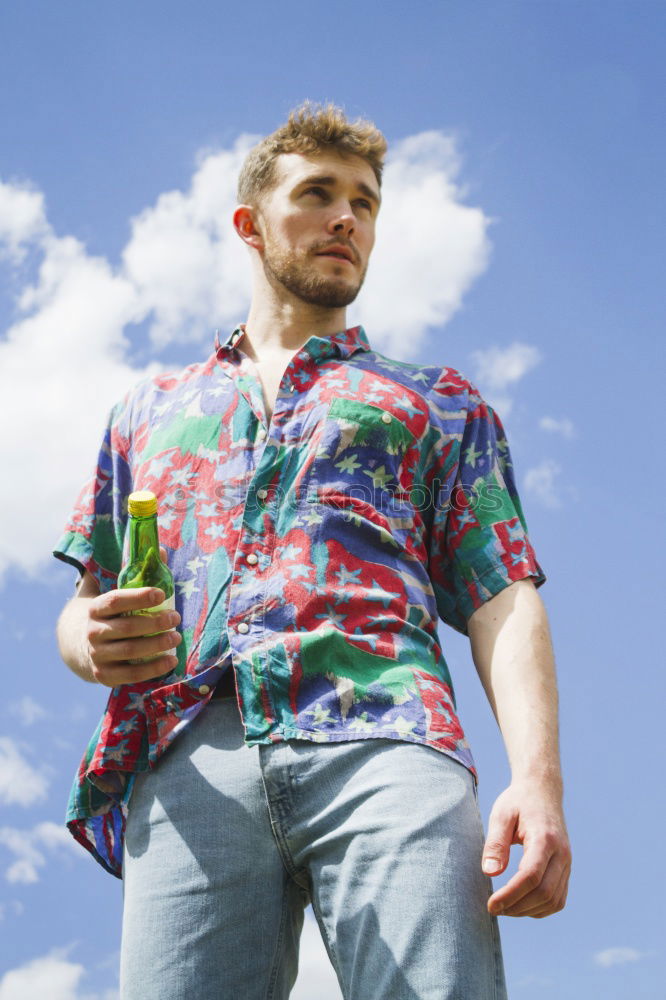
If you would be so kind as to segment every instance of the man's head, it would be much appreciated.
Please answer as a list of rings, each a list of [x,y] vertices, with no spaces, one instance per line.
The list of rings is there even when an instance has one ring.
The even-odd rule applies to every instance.
[[[276,183],[276,167],[279,156],[283,154],[296,153],[307,155],[336,152],[341,156],[357,156],[365,160],[374,172],[377,186],[381,187],[383,163],[387,145],[383,136],[373,124],[360,119],[350,123],[342,110],[331,104],[319,108],[307,101],[290,113],[287,122],[262,140],[248,153],[242,167],[238,181],[238,202],[244,204],[256,204]]]
[[[286,291],[302,301],[326,308],[342,308],[355,299],[364,279],[375,234],[375,223],[380,201],[380,187],[386,140],[372,124],[364,121],[349,122],[341,110],[331,105],[315,109],[307,102],[290,114],[288,121],[249,152],[240,174],[238,188],[239,205],[233,219],[240,237],[258,253],[264,278],[275,290]]]

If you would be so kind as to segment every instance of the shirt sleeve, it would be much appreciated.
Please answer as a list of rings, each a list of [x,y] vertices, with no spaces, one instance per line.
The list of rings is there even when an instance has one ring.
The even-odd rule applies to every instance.
[[[458,449],[446,450],[448,473],[435,501],[429,552],[430,573],[440,618],[462,634],[468,635],[467,621],[473,612],[508,585],[518,580],[531,577],[538,588],[547,579],[538,563],[527,532],[527,527],[516,486],[509,447],[500,418],[481,397],[475,387],[468,383],[466,412]],[[451,450],[455,457],[451,464]]]
[[[128,458],[128,443],[120,429],[120,419],[124,404],[117,404],[112,410],[106,425],[96,465],[92,475],[83,486],[62,534],[52,551],[54,556],[77,567],[82,575],[86,569],[94,576],[102,593],[115,588],[123,557],[123,548],[127,525],[127,498],[132,489],[132,478]]]

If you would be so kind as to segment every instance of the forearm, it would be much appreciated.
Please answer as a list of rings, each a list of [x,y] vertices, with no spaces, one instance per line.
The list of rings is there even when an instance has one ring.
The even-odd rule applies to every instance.
[[[73,597],[64,608],[57,623],[56,634],[61,657],[67,666],[80,678],[91,683],[97,683],[93,675],[87,644],[85,640],[88,617],[88,606],[91,598]]]
[[[561,797],[562,789],[558,728],[558,699],[554,658],[546,611],[533,583],[529,580],[517,582],[499,593],[474,613],[468,623],[473,658],[481,681],[502,733],[514,781],[537,780]]]

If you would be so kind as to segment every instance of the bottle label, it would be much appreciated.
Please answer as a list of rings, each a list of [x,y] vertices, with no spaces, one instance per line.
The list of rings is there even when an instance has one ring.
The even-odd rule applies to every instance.
[[[133,616],[137,615],[148,616],[153,616],[165,610],[175,610],[175,592],[162,603],[151,608],[125,612],[122,616]],[[176,649],[174,648],[148,657],[131,659],[128,662],[132,664],[146,663],[165,655],[176,655]],[[146,637],[162,634],[159,632],[154,632],[152,633],[147,633]]]

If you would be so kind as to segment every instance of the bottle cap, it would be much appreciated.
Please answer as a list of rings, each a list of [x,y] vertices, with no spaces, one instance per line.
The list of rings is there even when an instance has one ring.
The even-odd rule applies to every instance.
[[[154,493],[147,491],[135,491],[130,494],[128,500],[128,510],[130,515],[140,517],[148,517],[157,513],[157,499]]]

